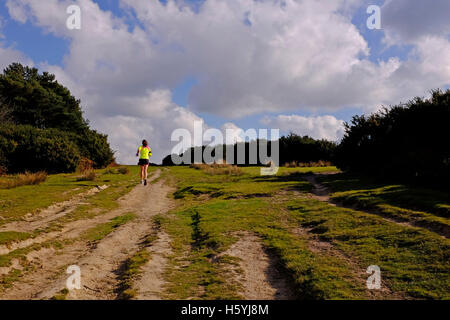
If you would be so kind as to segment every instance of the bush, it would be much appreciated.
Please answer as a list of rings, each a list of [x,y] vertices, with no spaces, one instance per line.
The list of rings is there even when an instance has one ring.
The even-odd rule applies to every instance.
[[[114,153],[111,149],[109,145],[107,140],[107,136],[99,133],[94,130],[87,129],[79,134],[73,134],[73,138],[76,142],[79,148],[80,152],[82,156],[93,161],[94,168],[103,168],[111,164],[114,160]]]
[[[0,126],[0,155],[4,155],[1,165],[5,167],[8,171],[13,173],[27,171],[33,172],[42,171],[46,171],[50,173],[69,172],[74,172],[80,162],[80,154],[77,145],[70,139],[70,135],[56,129],[47,129],[45,130],[26,125],[14,125],[9,124]]]
[[[117,170],[115,170],[111,168],[107,168],[103,173],[104,174],[116,174],[118,173]]]
[[[57,82],[55,76],[46,72],[40,74],[36,68],[30,68],[14,62],[0,74],[0,120],[2,124],[0,131],[0,166],[15,172],[27,170],[33,171],[45,169],[49,172],[67,172],[74,171],[77,167],[80,157],[93,160],[92,167],[101,168],[105,167],[114,160],[114,154],[107,140],[107,136],[91,129],[87,120],[83,118],[80,100],[76,99],[67,88]],[[16,125],[6,124],[8,122]]]
[[[77,167],[77,170],[75,171],[83,173],[88,171],[92,171],[94,166],[94,162],[93,161],[86,158],[81,158]]]
[[[450,120],[450,90],[443,92],[438,90],[433,92],[430,99],[415,98],[406,104],[384,109],[368,116],[354,116],[350,124],[345,124],[345,134],[337,152],[337,164],[340,168],[345,170],[366,172],[372,175],[405,178],[409,180],[423,180],[443,182],[450,178],[450,150],[448,124]]]
[[[93,170],[88,170],[90,171],[86,171],[80,176],[75,180],[79,181],[95,181],[97,177],[97,175],[95,171]]]
[[[15,176],[5,180],[0,182],[0,187],[6,189],[10,189],[26,185],[37,185],[47,180],[47,174],[46,172],[42,172],[32,173],[26,172],[23,174],[19,174]]]
[[[121,167],[117,169],[118,173],[119,173],[124,175],[129,174],[130,171],[128,167]]]
[[[207,165],[209,164],[194,164],[190,165],[190,167],[198,170],[202,170],[206,173],[212,175],[239,175],[243,174],[242,170],[237,166],[223,163],[222,164],[218,164],[214,163],[214,164]]]

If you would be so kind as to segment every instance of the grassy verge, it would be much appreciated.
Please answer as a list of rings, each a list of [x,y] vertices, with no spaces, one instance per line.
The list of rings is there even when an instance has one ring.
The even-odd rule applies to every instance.
[[[446,192],[399,184],[390,184],[367,178],[346,174],[337,174],[339,175],[325,176],[320,179],[322,183],[330,187],[333,192],[331,198],[342,203],[346,206],[354,206],[361,209],[373,211],[395,219],[411,222],[434,229],[442,234],[450,234],[450,197]]]
[[[88,190],[98,185],[108,185],[112,186],[124,183],[132,183],[136,184],[138,180],[138,170],[137,166],[129,166],[130,174],[103,174],[107,170],[95,170],[98,176],[96,180],[92,181],[77,181],[77,174],[60,174],[48,176],[46,181],[38,185],[29,185],[17,187],[13,189],[0,189],[0,225],[23,218],[28,213],[34,213],[55,203],[68,200],[75,195]],[[8,177],[2,177],[1,179],[8,179]]]

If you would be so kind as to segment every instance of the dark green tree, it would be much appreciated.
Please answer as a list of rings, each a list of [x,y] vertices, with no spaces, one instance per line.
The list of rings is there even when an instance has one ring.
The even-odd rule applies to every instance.
[[[35,152],[46,150],[43,154],[48,156],[53,166],[42,156],[33,155],[34,163],[41,170],[54,171],[54,167],[66,172],[73,169],[73,165],[78,162],[81,157],[87,158],[94,161],[96,167],[104,167],[114,160],[114,154],[107,140],[107,136],[89,128],[88,122],[83,116],[80,100],[76,99],[67,88],[58,83],[54,75],[47,72],[40,74],[37,69],[24,66],[18,63],[14,63],[4,70],[4,74],[0,74],[0,120],[3,125],[9,124],[15,126],[2,131],[4,135],[9,134],[8,139],[19,145],[26,144],[33,141],[43,148],[37,150],[37,144]],[[20,148],[15,148],[13,156],[4,139],[0,139],[0,160],[4,163],[2,165],[10,170],[19,171],[32,169],[32,165],[19,165],[23,159],[16,158],[11,162],[12,157],[23,155]],[[61,157],[67,157],[67,154],[74,153],[72,158],[69,154],[70,161],[66,159],[70,164],[66,167],[59,164],[59,160],[55,157],[54,153],[61,153]],[[27,140],[19,139],[27,131]],[[49,131],[55,134],[53,139],[47,134]],[[61,139],[65,144],[61,144],[55,139]],[[38,129],[34,130],[29,128],[25,130],[23,126]],[[68,146],[67,151],[63,151],[64,145]],[[44,167],[47,162],[48,168]],[[27,151],[33,153],[31,149]]]

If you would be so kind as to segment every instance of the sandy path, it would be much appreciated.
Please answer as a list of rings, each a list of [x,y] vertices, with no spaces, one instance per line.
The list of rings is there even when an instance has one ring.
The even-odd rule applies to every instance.
[[[115,290],[117,286],[118,272],[121,263],[137,251],[142,240],[151,231],[152,225],[151,219],[154,215],[168,211],[172,207],[172,202],[166,195],[172,190],[162,181],[146,186],[139,185],[119,200],[119,208],[100,216],[96,219],[78,220],[68,224],[60,234],[60,238],[75,238],[83,231],[119,215],[132,212],[136,214],[138,218],[120,227],[103,239],[94,248],[82,240],[66,246],[57,252],[53,249],[42,249],[38,251],[34,251],[27,257],[31,263],[37,265],[37,270],[26,274],[22,280],[15,282],[13,287],[6,290],[0,295],[0,299],[35,299],[50,298],[65,287],[65,282],[68,276],[64,273],[66,266],[75,264],[81,267],[81,275],[82,289],[71,291],[66,298],[73,299],[113,299],[117,297]],[[149,182],[157,179],[160,175],[160,169],[150,177]]]
[[[244,290],[240,294],[247,300],[291,300],[296,299],[293,289],[285,273],[279,267],[279,262],[277,258],[271,254],[263,247],[259,238],[254,234],[245,232],[238,235],[240,239],[229,248],[224,254],[239,258],[239,266],[242,272],[233,272],[238,283],[240,283]]]
[[[161,292],[163,292],[163,287],[165,283],[163,277],[167,260],[172,253],[172,249],[170,245],[170,239],[167,233],[160,231],[158,234],[158,239],[152,243],[152,246],[147,248],[147,249],[150,254],[150,261],[143,267],[141,276],[135,283],[133,287],[137,292],[136,299],[141,300],[162,300]]]

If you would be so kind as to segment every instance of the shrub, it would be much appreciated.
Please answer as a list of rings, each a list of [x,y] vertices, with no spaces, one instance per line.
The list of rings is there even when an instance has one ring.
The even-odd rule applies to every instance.
[[[114,168],[119,166],[115,160],[112,161],[112,162],[107,165],[107,168]]]
[[[116,174],[118,173],[117,170],[115,170],[111,168],[107,168],[103,173],[104,174]]]
[[[91,171],[85,171],[82,175],[77,178],[77,181],[95,181],[97,177],[97,175],[95,171],[93,170],[89,170]]]
[[[73,172],[77,168],[80,158],[79,150],[76,144],[70,139],[70,135],[57,129],[40,129],[27,125],[19,125],[5,124],[0,127],[0,155],[3,155],[2,164],[10,173],[21,172],[25,170],[32,172],[45,171],[52,173],[67,172]]]
[[[107,136],[99,133],[94,130],[86,129],[79,134],[72,134],[73,138],[80,150],[82,156],[89,159],[93,161],[93,166],[96,168],[103,168],[111,164],[114,160],[114,153],[111,149],[109,145],[107,140]]]
[[[94,162],[93,161],[86,158],[81,158],[81,160],[80,160],[77,168],[77,172],[79,172],[83,173],[88,171],[92,171],[94,166]]]
[[[16,188],[17,187],[27,185],[37,185],[47,180],[47,173],[45,172],[40,172],[32,173],[26,172],[23,174],[19,174],[1,182],[0,184],[1,188],[8,189]]]
[[[118,173],[119,173],[124,175],[129,174],[130,171],[128,167],[121,167],[117,169]]]
[[[210,165],[206,164],[193,164],[189,167],[194,168],[198,170],[202,170],[206,173],[212,175],[239,175],[243,174],[242,170],[237,166],[235,166],[223,163],[224,164],[217,164],[215,163]]]
[[[344,136],[337,152],[337,165],[344,170],[365,172],[372,175],[391,177],[395,176],[412,180],[425,180],[445,183],[450,177],[450,146],[448,142],[448,123],[450,119],[450,90],[443,92],[438,90],[433,92],[430,99],[415,98],[406,104],[385,108],[378,112],[367,116],[355,116],[350,123],[346,123]]]

